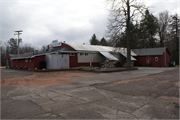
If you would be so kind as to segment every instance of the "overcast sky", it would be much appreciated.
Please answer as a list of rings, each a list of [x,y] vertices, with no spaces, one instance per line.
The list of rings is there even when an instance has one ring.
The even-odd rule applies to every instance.
[[[19,30],[23,30],[21,37],[23,41],[23,44],[27,43],[31,43],[32,46],[40,47],[43,45],[51,44],[52,40],[65,41],[68,43],[84,44],[83,43],[89,44],[89,40],[94,33],[95,33],[98,39],[101,39],[105,34],[106,27],[108,15],[108,12],[106,8],[105,0],[1,0],[0,7],[0,31],[1,29],[0,37],[0,41],[4,42],[5,41],[11,38],[18,38],[14,35],[14,31]],[[150,10],[154,15],[158,15],[158,13],[163,11],[168,10],[171,15],[176,13],[180,14],[180,0],[141,0],[146,6],[150,7]]]

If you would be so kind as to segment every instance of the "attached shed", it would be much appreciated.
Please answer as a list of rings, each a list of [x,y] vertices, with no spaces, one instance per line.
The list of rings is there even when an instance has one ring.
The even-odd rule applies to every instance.
[[[161,48],[154,48],[138,49],[132,49],[132,51],[138,56],[134,56],[137,60],[134,64],[138,66],[148,66],[159,67],[163,67],[165,66],[165,62],[166,62],[166,66],[169,66],[170,59],[170,55],[171,55],[168,49],[163,47],[159,47]]]

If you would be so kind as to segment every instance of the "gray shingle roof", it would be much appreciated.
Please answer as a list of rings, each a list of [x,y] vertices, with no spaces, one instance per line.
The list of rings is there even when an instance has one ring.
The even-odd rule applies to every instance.
[[[165,48],[163,47],[159,47],[161,48],[152,48],[138,49],[132,49],[132,50],[136,55],[141,56],[154,55],[162,55],[165,50]]]
[[[21,59],[32,58],[36,56],[40,56],[44,55],[48,53],[54,53],[58,51],[73,51],[71,49],[67,48],[57,48],[55,49],[51,50],[53,51],[42,51],[37,53],[39,54],[33,54],[33,51],[32,53],[24,54],[18,54],[20,55],[15,54],[11,54],[9,55],[13,58],[10,59]]]

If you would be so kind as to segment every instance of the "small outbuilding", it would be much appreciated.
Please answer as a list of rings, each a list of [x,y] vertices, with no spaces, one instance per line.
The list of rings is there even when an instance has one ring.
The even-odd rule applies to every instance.
[[[159,47],[161,48],[152,48],[136,49],[132,49],[132,51],[138,56],[133,56],[138,60],[134,62],[134,65],[139,66],[147,66],[160,67],[169,66],[170,59],[170,55],[171,55],[168,49],[163,47]]]

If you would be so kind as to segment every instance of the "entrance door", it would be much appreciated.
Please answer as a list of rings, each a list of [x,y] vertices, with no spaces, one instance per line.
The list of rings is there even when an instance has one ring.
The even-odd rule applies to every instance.
[[[147,66],[151,66],[151,57],[149,56],[147,56]]]

